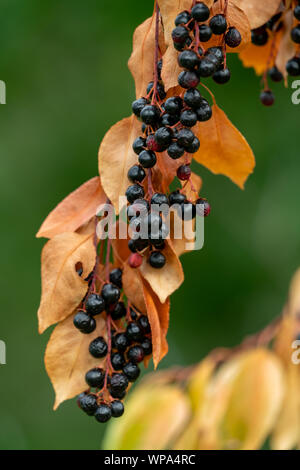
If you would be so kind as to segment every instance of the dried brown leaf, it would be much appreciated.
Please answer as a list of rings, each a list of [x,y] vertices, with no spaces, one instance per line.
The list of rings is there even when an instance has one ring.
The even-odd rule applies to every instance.
[[[39,237],[52,238],[57,235],[66,232],[73,232],[92,218],[96,213],[98,206],[106,202],[106,196],[103,190],[102,190],[99,177],[94,177],[85,183],[69,195],[51,212],[43,223],[36,236]]]
[[[245,0],[231,0],[234,4],[244,11],[248,18],[252,30],[264,24],[275,14],[276,14],[280,6],[281,0]]]
[[[283,22],[283,27],[281,39],[276,57],[275,64],[282,74],[287,80],[288,75],[286,69],[286,65],[288,61],[295,55],[296,51],[296,47],[295,43],[291,39],[291,30],[293,23],[293,13],[294,12],[290,11],[285,14]]]
[[[62,402],[73,397],[87,389],[85,378],[86,372],[92,368],[101,366],[101,360],[92,357],[89,352],[89,345],[92,340],[99,336],[104,336],[105,328],[105,322],[102,317],[97,316],[97,327],[95,331],[89,335],[85,335],[76,330],[73,324],[73,316],[70,316],[58,325],[54,330],[48,343],[45,355],[45,363],[46,369],[54,388],[56,395],[54,409],[57,409]]]
[[[42,253],[42,294],[41,301],[38,313],[39,323],[39,332],[41,333],[46,330],[49,326],[63,320],[71,314],[79,304],[87,291],[87,284],[84,280],[94,267],[96,254],[93,242],[93,233],[82,235],[75,233],[64,233],[55,237],[46,244]],[[75,269],[76,263],[82,263],[83,271],[82,277],[79,276]]]

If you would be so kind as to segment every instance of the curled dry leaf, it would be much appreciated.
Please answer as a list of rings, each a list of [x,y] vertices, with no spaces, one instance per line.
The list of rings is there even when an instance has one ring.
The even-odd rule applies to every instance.
[[[116,213],[119,214],[119,197],[124,196],[127,188],[130,184],[127,175],[129,168],[137,162],[137,157],[132,148],[132,142],[140,135],[140,122],[133,116],[121,120],[109,129],[102,142],[99,151],[99,172],[103,189],[114,206]]]
[[[153,359],[154,367],[156,368],[158,364],[168,351],[168,345],[166,339],[169,323],[169,316],[170,304],[169,299],[162,304],[145,279],[142,279],[143,292],[147,313],[151,327],[153,354]]]
[[[62,402],[75,396],[87,389],[85,378],[86,372],[92,368],[101,366],[101,360],[92,357],[89,351],[89,345],[92,340],[99,336],[103,336],[105,329],[105,322],[102,317],[97,316],[97,328],[91,335],[84,335],[74,328],[72,315],[59,324],[54,330],[48,343],[45,355],[45,364],[47,372],[52,383],[56,394],[54,409],[57,409]]]
[[[106,197],[100,183],[100,177],[94,177],[82,185],[68,196],[51,212],[43,223],[37,234],[38,237],[52,238],[57,235],[66,232],[74,232],[81,226],[90,220],[96,213],[98,206],[106,202]]]
[[[63,320],[73,313],[73,312],[80,303],[87,291],[87,284],[84,280],[94,267],[96,255],[93,240],[93,233],[81,235],[77,233],[64,233],[55,237],[47,243],[43,249],[42,256],[42,294],[41,301],[38,313],[40,333],[44,332],[49,326]],[[81,278],[76,271],[75,267],[78,262],[82,263],[83,271]]]
[[[248,18],[252,30],[253,29],[257,28],[267,22],[272,16],[276,14],[279,9],[281,2],[281,0],[245,0],[231,0],[232,4],[233,3],[245,12]]]
[[[215,174],[222,174],[228,177],[242,189],[246,180],[253,171],[255,165],[255,161],[253,153],[245,138],[231,122],[223,111],[217,105],[214,101],[212,118],[208,121],[197,124],[195,128],[195,134],[199,139],[201,143],[199,151],[193,155],[195,160],[206,167]],[[206,139],[209,134],[210,138]]]
[[[190,412],[188,401],[183,392],[180,388],[174,385],[157,386],[150,384],[145,384],[138,389],[129,399],[126,403],[126,413],[120,422],[114,421],[110,423],[104,442],[104,449],[115,450],[139,450],[148,449],[157,450],[170,448],[169,444],[176,436],[180,430],[184,427]]]
[[[139,268],[142,275],[148,282],[159,299],[163,304],[169,296],[176,290],[178,289],[184,280],[184,276],[182,267],[180,261],[169,240],[166,240],[166,247],[164,250],[164,254],[166,258],[166,263],[164,267],[160,269],[152,268],[145,257],[144,257],[142,266]]]

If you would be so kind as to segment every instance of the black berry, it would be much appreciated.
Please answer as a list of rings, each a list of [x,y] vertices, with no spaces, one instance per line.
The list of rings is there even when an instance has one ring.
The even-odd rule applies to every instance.
[[[207,57],[205,57],[200,63],[198,70],[198,73],[200,77],[208,77],[212,76],[215,71],[216,67],[214,63]]]
[[[165,103],[165,111],[170,114],[173,115],[177,115],[180,113],[182,106],[182,99],[179,97],[171,97],[167,99]]]
[[[227,45],[228,46],[232,48],[235,48],[239,46],[242,40],[242,38],[240,32],[234,27],[230,27],[227,32],[225,36],[225,42]]]
[[[262,27],[251,31],[251,40],[254,45],[259,46],[263,46],[266,44],[267,44],[269,38],[268,33],[266,29]]]
[[[185,68],[189,70],[193,70],[199,63],[199,59],[197,55],[194,51],[188,50],[184,50],[179,54],[178,58],[178,62],[180,66],[180,67]]]
[[[145,356],[152,354],[152,343],[150,339],[146,337],[142,339],[141,346],[143,348]]]
[[[122,402],[118,400],[113,400],[110,405],[111,413],[112,417],[113,417],[117,418],[122,416],[124,413],[124,406]]]
[[[190,21],[191,17],[190,13],[188,11],[184,11],[177,15],[177,16],[175,20],[175,25],[177,26],[188,23]]]
[[[103,337],[98,337],[91,342],[89,346],[89,351],[92,356],[96,358],[102,358],[106,356],[108,351],[108,347],[106,342]]]
[[[183,156],[184,154],[184,149],[180,146],[179,146],[177,142],[173,142],[168,148],[167,152],[169,156],[173,159],[177,159]]]
[[[207,25],[204,24],[199,26],[199,37],[201,42],[206,42],[210,40],[213,34],[211,28]]]
[[[111,362],[113,369],[117,371],[122,370],[123,367],[125,363],[125,361],[124,357],[122,353],[116,352],[118,353],[113,353],[111,356]]]
[[[151,329],[149,321],[147,316],[145,315],[143,315],[139,317],[138,322],[139,326],[142,328],[143,332],[147,334],[151,332]]]
[[[180,180],[185,181],[189,179],[191,175],[191,170],[189,165],[181,165],[177,170],[177,176]]]
[[[177,204],[179,205],[183,203],[186,199],[185,195],[179,192],[181,191],[177,190],[173,192],[169,195],[169,202],[171,206]]]
[[[134,201],[138,199],[142,199],[144,196],[144,191],[143,187],[137,184],[135,184],[130,186],[129,186],[126,191],[126,196],[129,203],[133,203]]]
[[[300,25],[298,25],[292,29],[291,34],[291,38],[294,43],[299,44],[300,44]]]
[[[143,333],[141,327],[135,322],[131,322],[127,325],[126,334],[130,341],[139,341],[142,339]]]
[[[197,115],[194,111],[190,109],[183,110],[180,116],[180,120],[181,124],[187,127],[194,127],[197,122]]]
[[[97,400],[96,396],[91,394],[82,394],[82,396],[80,396],[79,403],[80,408],[89,416],[93,416],[96,411],[98,407]]]
[[[171,129],[167,127],[160,127],[156,132],[154,137],[155,137],[156,142],[160,145],[168,147],[172,141],[173,133],[172,129]]]
[[[113,307],[114,308],[109,310],[110,315],[113,320],[118,320],[122,318],[126,315],[126,308],[123,302],[119,302]]]
[[[112,375],[110,382],[110,387],[112,392],[121,393],[123,393],[126,389],[128,386],[128,380],[126,376],[122,373],[116,373]]]
[[[197,108],[200,106],[201,100],[201,96],[200,92],[196,89],[194,88],[190,88],[192,89],[187,90],[184,95],[184,101],[186,105],[192,108]]]
[[[166,259],[163,253],[159,251],[155,251],[151,253],[149,259],[149,263],[151,266],[152,267],[156,269],[160,269],[163,268],[166,263]]]
[[[165,194],[161,193],[154,193],[151,199],[151,205],[161,205],[166,204],[164,205],[169,205],[168,197]]]
[[[280,72],[276,66],[275,66],[270,69],[269,68],[268,74],[271,80],[275,82],[279,82],[283,80],[283,76],[281,72]]]
[[[185,147],[186,152],[191,153],[195,153],[199,150],[200,146],[200,142],[198,138],[196,137],[194,137],[193,142]]]
[[[142,110],[140,114],[140,116],[143,122],[148,125],[154,125],[157,121],[159,117],[159,111],[157,107],[153,105],[146,105]]]
[[[172,34],[173,43],[183,45],[189,37],[189,33],[188,29],[184,26],[180,25],[173,29]]]
[[[294,15],[296,19],[300,21],[300,4],[298,5],[294,8]]]
[[[102,294],[103,300],[104,298],[106,304],[109,305],[117,303],[120,297],[120,289],[112,284],[110,283],[108,283],[103,286],[101,294]]]
[[[101,403],[97,409],[94,416],[98,422],[104,423],[108,421],[111,417],[112,415],[110,407],[106,404],[105,403]]]
[[[183,71],[179,74],[178,78],[178,82],[181,87],[184,88],[188,89],[189,88],[196,88],[200,81],[196,73],[192,71]]]
[[[201,106],[197,109],[197,113],[198,121],[203,122],[209,120],[212,116],[212,109],[207,100],[203,98],[201,104]]]
[[[142,347],[138,345],[135,345],[130,347],[127,353],[127,356],[130,362],[135,363],[139,363],[143,361],[144,357],[144,351]]]
[[[220,84],[224,84],[228,83],[231,77],[230,69],[226,68],[218,71],[213,74],[213,79],[216,83]]]
[[[158,144],[155,138],[155,136],[154,134],[150,134],[147,136],[146,143],[147,149],[152,151],[159,152],[163,151],[164,149],[163,147]]]
[[[114,341],[114,347],[120,352],[125,352],[130,343],[129,339],[128,338],[125,333],[118,333],[114,338],[113,343]]]
[[[96,323],[95,319],[86,313],[82,311],[79,311],[75,316],[73,321],[74,325],[81,333],[85,334],[89,334],[93,332],[96,328]]]
[[[294,57],[288,61],[286,65],[286,69],[289,75],[292,76],[299,76],[300,74],[300,61],[298,58]]]
[[[132,103],[132,110],[134,114],[138,117],[140,117],[140,114],[143,108],[148,104],[148,100],[145,98],[140,98],[136,100]]]
[[[133,183],[141,183],[144,179],[146,175],[146,174],[143,168],[139,165],[135,165],[131,167],[128,172],[128,179]]]
[[[199,198],[196,202],[196,210],[198,215],[203,216],[205,217],[209,215],[211,211],[211,207],[207,200],[202,198]]]
[[[274,95],[271,90],[263,90],[260,95],[260,99],[263,105],[266,106],[272,106],[275,100],[275,99]]]
[[[191,11],[191,14],[194,19],[199,22],[204,22],[208,19],[210,15],[210,11],[209,9],[204,3],[200,2],[195,5],[194,6]]]
[[[213,33],[213,34],[218,35],[224,34],[227,28],[227,22],[225,17],[221,14],[217,14],[210,19],[209,25]]]
[[[151,168],[155,166],[157,160],[154,152],[150,150],[143,150],[139,155],[139,162],[143,168]]]
[[[137,137],[133,143],[133,149],[136,154],[138,154],[143,150],[144,150],[146,144],[146,140],[142,137]]]
[[[100,295],[96,294],[90,294],[87,299],[85,305],[88,314],[92,315],[93,316],[99,314],[103,312],[105,308],[105,304],[104,300]]]
[[[85,379],[87,383],[90,387],[101,388],[103,387],[104,383],[105,376],[105,372],[100,368],[94,368],[92,369],[86,373]]]
[[[177,141],[178,145],[184,148],[192,143],[195,136],[193,132],[189,129],[188,128],[184,128],[180,130],[177,135]]]
[[[126,364],[123,369],[123,372],[126,376],[130,382],[134,382],[138,378],[140,374],[140,370],[138,365],[130,362]]]

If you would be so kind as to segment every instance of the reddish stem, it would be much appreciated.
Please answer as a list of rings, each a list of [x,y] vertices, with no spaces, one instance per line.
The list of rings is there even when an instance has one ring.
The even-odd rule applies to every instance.
[[[158,76],[158,72],[157,68],[159,53],[159,20],[160,12],[159,7],[157,2],[156,1],[155,12],[156,10],[155,27],[155,43],[154,64],[154,83],[153,88],[152,105],[156,103],[157,103],[157,94]]]

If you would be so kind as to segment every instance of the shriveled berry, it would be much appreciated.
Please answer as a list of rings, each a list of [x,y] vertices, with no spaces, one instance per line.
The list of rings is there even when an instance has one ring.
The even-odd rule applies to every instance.
[[[98,337],[91,342],[89,346],[89,351],[92,356],[96,358],[102,358],[106,356],[108,351],[108,347],[106,342],[104,338],[102,337]]]
[[[151,329],[148,317],[145,315],[141,315],[138,319],[138,323],[141,328],[142,328],[143,332],[147,334],[150,333],[151,333]]]
[[[169,202],[171,206],[176,204],[180,205],[181,204],[186,200],[186,196],[183,194],[178,190],[177,190],[173,192],[169,195]]]
[[[119,333],[117,334],[116,334],[113,341],[114,343],[114,347],[120,352],[125,352],[130,343],[130,342],[126,334],[124,333]]]
[[[180,180],[185,181],[189,179],[191,175],[191,169],[189,165],[181,165],[177,170],[177,176]]]
[[[190,50],[184,50],[179,54],[178,58],[178,62],[180,67],[185,68],[189,70],[193,70],[199,63],[199,59],[197,55],[194,51]]]
[[[197,89],[193,88],[191,88],[186,91],[184,95],[184,101],[186,105],[192,108],[197,108],[199,107],[201,102],[201,98],[202,98],[200,93]]]
[[[116,352],[118,353],[113,353],[111,356],[111,362],[113,369],[117,371],[122,370],[123,367],[125,363],[125,359],[122,353]]]
[[[157,160],[154,152],[150,150],[143,150],[139,155],[139,161],[140,165],[144,168],[151,168],[155,166]]]
[[[184,12],[179,13],[176,18],[175,21],[175,25],[177,26],[188,23],[190,21],[191,17],[190,13],[187,11],[182,11]]]
[[[140,267],[142,265],[143,261],[143,257],[138,253],[132,253],[129,257],[128,262],[129,266],[134,269],[136,269]]]
[[[251,31],[251,40],[254,45],[259,46],[263,46],[266,44],[267,44],[269,37],[267,30],[263,27],[259,28],[258,28]]]
[[[178,82],[181,87],[184,88],[188,89],[189,88],[196,88],[200,81],[196,73],[192,71],[183,71],[179,74],[178,78]]]
[[[177,159],[183,156],[184,154],[184,148],[180,147],[177,142],[173,142],[168,148],[167,152],[169,156],[173,159]]]
[[[140,344],[144,351],[145,356],[152,354],[152,343],[150,339],[146,337],[145,337]]]
[[[234,48],[238,47],[241,43],[242,39],[242,37],[239,31],[234,27],[230,27],[226,33],[225,36],[225,42],[229,47]]]
[[[87,415],[92,416],[93,416],[96,411],[98,407],[97,400],[96,396],[91,394],[84,394],[80,397],[79,402],[79,406]]]
[[[126,334],[130,341],[139,341],[141,340],[143,336],[141,327],[135,322],[130,322],[127,326],[126,330]]]
[[[157,121],[159,117],[159,111],[157,107],[153,105],[146,105],[142,110],[140,114],[140,116],[143,122],[148,125],[154,125]]]
[[[176,44],[180,44],[180,45],[184,44],[189,37],[189,32],[187,28],[185,26],[179,25],[174,28],[172,32],[172,38],[174,43]]]
[[[217,14],[210,19],[209,25],[213,33],[213,34],[218,35],[224,34],[227,28],[227,22],[225,16],[221,14]]]
[[[94,368],[92,369],[86,373],[85,378],[85,379],[87,383],[90,387],[98,388],[102,388],[104,383],[105,375],[105,373],[103,369],[99,368]]]
[[[155,139],[154,134],[149,134],[147,137],[146,142],[146,146],[148,150],[156,152],[160,152],[164,150],[164,148],[163,148],[159,145]]]
[[[82,311],[79,311],[75,316],[73,321],[74,325],[81,333],[85,334],[89,334],[93,332],[96,328],[96,323],[95,319],[86,313]]]
[[[171,97],[166,100],[165,105],[165,111],[170,114],[173,115],[177,115],[180,113],[182,106],[182,100],[181,98],[176,96],[177,97]]]
[[[260,99],[263,105],[266,106],[272,106],[274,103],[275,99],[274,95],[271,90],[263,90],[260,95]]]
[[[128,172],[128,179],[133,183],[140,183],[145,179],[146,175],[146,174],[143,168],[139,165],[135,165],[131,167]]]
[[[191,15],[196,21],[200,22],[204,22],[208,19],[210,15],[210,11],[208,7],[202,2],[198,3],[195,4],[197,5],[194,5],[191,11]]]
[[[135,200],[143,198],[145,193],[143,187],[137,184],[135,184],[130,186],[129,186],[126,191],[126,196],[129,203],[133,203]]]
[[[210,40],[212,36],[213,33],[211,29],[208,25],[203,24],[199,26],[199,37],[201,42],[206,42]]]
[[[113,400],[110,405],[111,413],[112,417],[116,418],[121,417],[124,413],[124,407],[123,403],[119,400]]]
[[[212,76],[216,69],[215,63],[214,65],[213,62],[209,60],[210,59],[206,57],[201,60],[198,70],[198,73],[200,77],[208,77]]]
[[[101,294],[102,294],[103,300],[104,298],[106,304],[109,305],[117,303],[120,297],[120,289],[112,284],[110,283],[108,283],[103,286]]]
[[[300,74],[300,59],[296,57],[294,57],[288,61],[286,65],[286,69],[289,75],[292,76],[299,76]]]
[[[211,207],[207,200],[202,198],[199,198],[196,202],[196,210],[198,215],[203,216],[205,217],[209,215],[211,211]]]
[[[181,124],[187,127],[194,127],[197,122],[197,114],[191,109],[187,109],[181,112],[180,119]]]
[[[110,381],[110,387],[113,392],[119,392],[121,393],[125,391],[128,386],[128,380],[126,376],[122,373],[114,373],[111,378]]]
[[[135,139],[133,143],[133,149],[136,154],[139,154],[145,148],[146,144],[146,139],[143,138],[143,137],[139,137]]]
[[[132,382],[136,381],[140,374],[140,370],[138,365],[130,362],[129,362],[124,366],[123,371],[123,372],[126,376],[130,382]]]
[[[167,127],[160,127],[155,133],[154,138],[155,136],[155,141],[160,145],[164,147],[168,147],[172,141],[173,133],[172,129],[171,129]]]
[[[93,316],[97,315],[103,312],[105,308],[105,304],[104,300],[100,295],[96,294],[90,294],[87,299],[85,305],[87,313]]]
[[[123,302],[119,302],[115,305],[112,305],[110,309],[109,310],[110,315],[113,320],[118,320],[122,318],[126,315],[126,308],[124,303]]]
[[[143,108],[148,104],[148,100],[145,98],[140,98],[136,100],[132,103],[132,110],[134,114],[138,117],[140,117],[140,114]]]
[[[275,66],[270,69],[269,68],[268,74],[271,80],[275,82],[279,82],[283,80],[283,76],[282,74],[276,66]]]
[[[151,266],[152,267],[156,269],[160,269],[163,268],[166,263],[166,259],[163,253],[159,251],[153,251],[150,255],[149,259],[149,263]]]
[[[213,79],[216,83],[220,84],[224,84],[228,83],[231,77],[231,74],[229,69],[227,68],[219,70],[213,74]]]
[[[105,403],[101,403],[97,409],[94,416],[98,422],[104,423],[108,421],[109,421],[112,415],[110,407],[106,404]]]
[[[142,347],[138,345],[135,345],[130,347],[127,353],[127,356],[130,362],[137,363],[139,363],[143,361],[144,357],[144,351]]]

